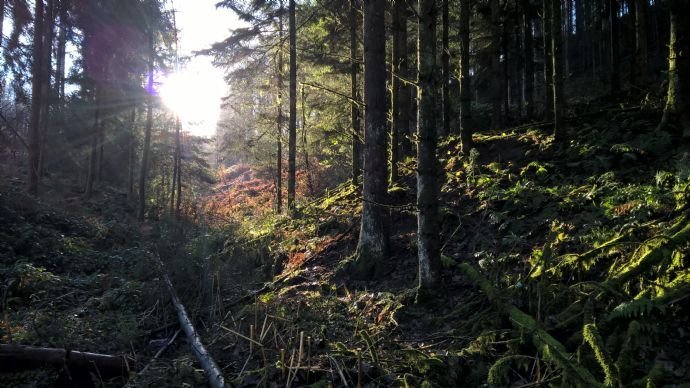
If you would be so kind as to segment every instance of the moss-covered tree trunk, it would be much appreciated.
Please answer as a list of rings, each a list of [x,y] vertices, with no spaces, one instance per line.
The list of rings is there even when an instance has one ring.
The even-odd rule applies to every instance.
[[[679,131],[690,130],[690,24],[687,19],[687,15],[690,0],[674,0],[669,2],[670,17],[669,59],[668,72],[668,88],[664,113],[659,128],[664,129],[670,126],[675,126]]]
[[[361,121],[361,114],[359,105],[358,80],[359,67],[358,56],[358,51],[357,30],[359,25],[358,20],[358,13],[356,0],[350,0],[349,24],[350,34],[350,70],[351,102],[350,106],[351,112],[352,146],[352,182],[355,186],[359,185],[359,181],[362,171],[362,146]]]
[[[386,151],[387,147],[386,108],[386,67],[385,44],[385,21],[384,17],[386,0],[364,0],[364,86],[365,121],[364,152],[363,197],[361,225],[357,251],[358,255],[356,272],[359,277],[370,277],[378,272],[383,259],[388,253],[388,227],[383,204],[386,200],[387,184]]]
[[[462,149],[465,154],[473,147],[472,136],[474,130],[472,126],[471,100],[470,77],[469,69],[470,67],[470,0],[460,0],[460,24],[459,28],[460,38],[460,119],[461,133]]]
[[[418,93],[418,156],[417,179],[418,235],[419,283],[420,290],[432,290],[439,282],[440,272],[438,208],[438,180],[439,168],[436,155],[437,142],[436,121],[435,115],[437,82],[436,49],[436,8],[434,0],[419,0],[418,54],[418,80],[419,84]]]
[[[289,0],[289,8],[288,12],[289,24],[289,68],[289,108],[288,159],[287,204],[289,213],[293,213],[295,208],[296,176],[296,139],[297,101],[297,69],[296,46],[296,19],[295,0]]]

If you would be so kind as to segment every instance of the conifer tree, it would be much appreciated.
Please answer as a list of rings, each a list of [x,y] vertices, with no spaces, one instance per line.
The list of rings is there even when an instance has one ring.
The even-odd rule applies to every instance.
[[[388,252],[388,226],[383,207],[386,198],[387,184],[386,152],[387,146],[386,109],[386,69],[385,46],[385,0],[364,0],[364,95],[365,117],[364,144],[363,198],[361,224],[358,246],[357,272],[363,277],[367,277],[375,273]]]
[[[440,275],[440,252],[438,214],[438,171],[439,167],[436,156],[437,140],[436,119],[434,115],[436,103],[437,84],[436,45],[436,6],[433,0],[419,0],[418,50],[418,77],[419,81],[418,98],[419,103],[418,112],[418,157],[417,180],[418,241],[419,277],[419,286],[422,293],[433,289],[438,284]]]

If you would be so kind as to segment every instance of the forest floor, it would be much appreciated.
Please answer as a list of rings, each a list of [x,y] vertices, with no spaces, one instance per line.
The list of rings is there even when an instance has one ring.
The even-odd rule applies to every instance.
[[[690,182],[690,149],[667,133],[654,130],[659,118],[656,111],[624,111],[588,116],[571,125],[569,145],[557,147],[543,130],[528,128],[475,135],[476,151],[460,155],[457,138],[442,143],[441,163],[445,177],[441,195],[443,283],[436,301],[416,303],[416,224],[414,204],[414,160],[405,162],[401,183],[391,192],[390,217],[392,249],[384,274],[366,281],[349,278],[347,269],[356,247],[360,198],[352,186],[345,184],[301,209],[297,218],[277,217],[233,223],[232,227],[191,229],[183,237],[171,222],[140,226],[126,218],[127,202],[121,193],[105,191],[74,217],[66,200],[59,204],[32,201],[11,185],[0,193],[0,273],[3,287],[1,341],[113,354],[129,354],[135,361],[129,379],[136,386],[204,386],[204,377],[182,336],[141,375],[136,374],[177,330],[175,314],[153,259],[159,254],[207,347],[232,386],[512,386],[679,386],[690,382],[690,304],[690,274],[686,260],[690,231],[686,220]],[[68,374],[62,369],[0,370],[0,386],[96,385],[123,386],[125,376],[109,380],[94,370]]]

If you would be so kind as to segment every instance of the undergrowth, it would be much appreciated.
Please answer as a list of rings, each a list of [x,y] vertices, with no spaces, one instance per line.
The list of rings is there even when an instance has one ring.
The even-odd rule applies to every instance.
[[[459,153],[459,139],[450,138],[442,144],[441,156],[446,178],[442,190],[442,251],[444,267],[444,296],[431,305],[414,305],[415,259],[414,209],[406,205],[414,202],[414,159],[402,164],[403,179],[390,193],[393,249],[386,277],[363,283],[349,278],[345,269],[356,244],[359,193],[347,183],[300,207],[296,218],[268,216],[259,222],[250,222],[225,247],[263,241],[274,278],[249,299],[235,305],[223,323],[232,330],[221,336],[226,349],[237,349],[235,383],[247,385],[272,382],[299,384],[332,382],[336,385],[459,386],[588,386],[663,386],[690,382],[688,316],[690,280],[686,259],[690,234],[686,218],[690,172],[690,156],[666,133],[653,131],[656,117],[646,112],[627,113],[612,118],[579,123],[568,146],[557,148],[549,136],[535,129],[474,136],[477,147],[466,155]],[[250,344],[241,336],[253,338],[262,345],[248,354]],[[311,365],[296,367],[301,348]]]

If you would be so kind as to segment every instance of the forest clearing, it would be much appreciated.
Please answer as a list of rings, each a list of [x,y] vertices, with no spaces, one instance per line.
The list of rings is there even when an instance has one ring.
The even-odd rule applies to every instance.
[[[0,387],[690,387],[690,48],[689,0],[198,0],[0,0],[0,320]]]

